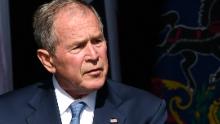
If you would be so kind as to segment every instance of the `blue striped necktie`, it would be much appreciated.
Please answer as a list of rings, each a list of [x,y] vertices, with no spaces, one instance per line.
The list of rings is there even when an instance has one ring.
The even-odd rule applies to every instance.
[[[72,118],[70,124],[80,124],[80,115],[83,109],[85,108],[86,104],[83,102],[75,102],[71,104],[70,107],[72,114]]]

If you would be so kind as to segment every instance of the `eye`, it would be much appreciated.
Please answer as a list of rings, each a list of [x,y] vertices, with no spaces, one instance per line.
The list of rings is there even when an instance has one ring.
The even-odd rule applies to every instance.
[[[101,43],[105,41],[104,37],[98,37],[100,38],[95,38],[91,40],[91,43],[95,45],[98,45],[103,44]]]
[[[76,45],[73,49],[79,49],[84,47],[86,45],[84,43],[80,43]]]
[[[92,40],[93,45],[94,44],[98,44],[102,42],[104,40],[99,39],[96,39]]]
[[[71,50],[72,53],[78,53],[87,45],[83,42],[81,43],[79,43],[73,46]]]

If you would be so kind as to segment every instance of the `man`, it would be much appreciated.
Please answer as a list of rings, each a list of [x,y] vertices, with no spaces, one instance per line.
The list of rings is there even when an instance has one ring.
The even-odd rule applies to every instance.
[[[33,26],[34,28],[34,34],[39,47],[37,51],[37,55],[42,64],[53,76],[51,80],[44,81],[16,91],[4,95],[0,97],[0,124],[72,124],[72,103],[84,102],[85,106],[81,113],[80,120],[80,124],[107,124],[111,123],[118,124],[163,124],[166,118],[166,111],[164,101],[146,92],[106,79],[106,76],[108,71],[107,48],[105,39],[103,33],[103,27],[99,17],[95,10],[89,5],[81,1],[75,0],[55,0],[47,4],[42,5],[35,14]]]

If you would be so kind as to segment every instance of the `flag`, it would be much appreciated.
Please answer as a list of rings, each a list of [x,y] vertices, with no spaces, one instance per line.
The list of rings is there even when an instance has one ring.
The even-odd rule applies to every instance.
[[[10,29],[9,12],[9,1],[7,0],[0,0],[0,94],[2,94],[9,91],[13,89],[12,78],[12,70],[11,53],[11,46],[10,33]]]
[[[161,33],[160,41],[157,45],[157,62],[155,68],[155,73],[152,82],[152,90],[166,99],[169,116],[166,124],[218,124],[220,121],[219,110],[220,100],[219,88],[220,80],[220,17],[219,13],[220,9],[220,1],[218,0],[167,0],[162,9],[163,11],[161,15]]]

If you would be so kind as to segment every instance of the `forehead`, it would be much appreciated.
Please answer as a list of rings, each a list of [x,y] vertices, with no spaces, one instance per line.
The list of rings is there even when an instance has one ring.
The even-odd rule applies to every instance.
[[[54,26],[55,32],[57,35],[62,36],[60,35],[61,33],[63,38],[66,37],[81,37],[82,35],[91,34],[91,31],[94,35],[98,35],[101,31],[101,28],[98,20],[94,13],[89,9],[85,7],[77,6],[70,4],[72,5],[68,5],[62,9],[56,14],[55,19],[53,26]]]
[[[67,23],[65,22],[70,22],[70,19],[73,24],[76,23],[74,24],[81,22],[85,22],[89,20],[90,21],[94,21],[98,23],[98,18],[94,13],[92,9],[87,7],[87,6],[79,4],[73,3],[69,4],[68,4],[59,9],[56,13],[54,17],[54,25],[58,25],[61,21],[61,23],[63,22]]]
[[[66,4],[57,9],[56,14],[55,12],[55,17],[58,16],[58,17],[63,14],[65,13],[66,14],[75,15],[84,13],[85,14],[89,12],[90,11],[92,11],[86,6],[81,4],[73,3],[70,3]]]

